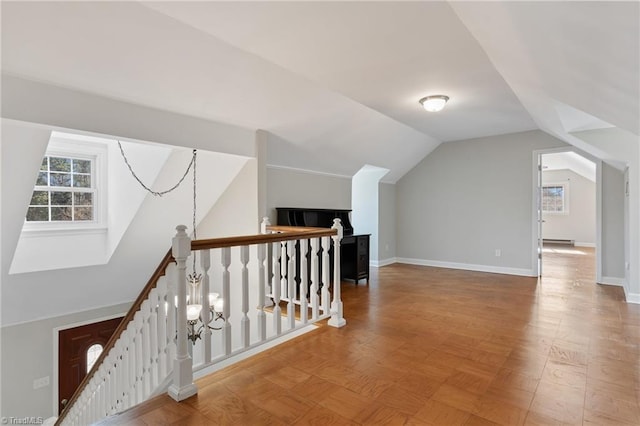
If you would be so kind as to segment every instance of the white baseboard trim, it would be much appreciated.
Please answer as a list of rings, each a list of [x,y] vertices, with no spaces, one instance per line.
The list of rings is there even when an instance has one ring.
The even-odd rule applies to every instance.
[[[600,281],[599,284],[612,285],[624,287],[625,282],[624,278],[612,277],[607,277],[603,276]]]
[[[585,242],[575,242],[574,245],[576,247],[587,247],[594,248],[596,247],[595,243]]]
[[[626,293],[625,291],[626,295],[626,299],[627,303],[640,304],[640,293]]]
[[[429,260],[406,258],[396,258],[398,263],[445,268],[466,270],[491,273],[522,276],[535,277],[533,270],[527,269],[504,267],[485,265],[466,264],[462,263]]]
[[[371,260],[370,262],[370,266],[375,267],[381,267],[393,264],[397,262],[397,258],[392,258],[384,259],[377,261]]]

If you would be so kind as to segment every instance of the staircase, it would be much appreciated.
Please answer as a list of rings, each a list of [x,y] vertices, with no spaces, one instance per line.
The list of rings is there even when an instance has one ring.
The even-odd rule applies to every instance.
[[[342,238],[342,225],[336,218],[332,228],[281,227],[270,226],[265,217],[258,235],[191,241],[184,226],[179,225],[171,247],[115,332],[99,358],[67,404],[57,420],[55,425],[87,425],[123,411],[165,391],[179,402],[197,393],[193,378],[194,372],[204,374],[219,363],[247,351],[260,348],[283,336],[325,319],[331,327],[345,326],[340,291],[340,242]],[[197,286],[187,284],[188,264],[196,264],[198,260],[200,277]]]

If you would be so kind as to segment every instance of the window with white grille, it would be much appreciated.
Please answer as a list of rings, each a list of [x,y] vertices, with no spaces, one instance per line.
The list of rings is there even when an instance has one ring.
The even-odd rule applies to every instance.
[[[542,211],[546,213],[568,213],[567,198],[567,188],[566,184],[545,184],[542,188]]]
[[[26,218],[27,222],[78,222],[95,221],[95,210],[96,190],[94,173],[95,163],[94,158],[61,156],[44,156],[28,209]]]

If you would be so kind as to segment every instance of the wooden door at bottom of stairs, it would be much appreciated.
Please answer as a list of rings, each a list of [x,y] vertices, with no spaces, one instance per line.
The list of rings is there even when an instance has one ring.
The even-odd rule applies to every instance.
[[[120,323],[123,317],[111,319],[59,331],[58,378],[58,409],[60,413],[64,407],[64,403],[69,400],[77,388],[88,372],[87,365],[88,350],[94,345],[99,345],[104,347]]]

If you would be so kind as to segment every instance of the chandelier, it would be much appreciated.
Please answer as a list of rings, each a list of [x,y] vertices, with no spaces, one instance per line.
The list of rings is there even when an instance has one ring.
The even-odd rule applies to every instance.
[[[203,306],[200,300],[200,296],[201,292],[200,288],[203,278],[202,274],[196,272],[196,255],[194,251],[193,255],[192,272],[186,276],[191,290],[187,296],[187,316],[188,338],[193,344],[201,337],[202,332],[206,327],[211,330],[221,330],[223,327],[213,325],[217,321],[225,321],[223,314],[224,300],[220,298],[218,293],[208,293],[209,308],[208,312],[203,312]],[[148,192],[155,196],[162,196],[176,189],[185,179],[192,167],[193,169],[193,201],[192,218],[193,240],[197,239],[196,229],[197,195],[196,167],[197,161],[197,150],[193,148],[191,160],[183,175],[175,185],[164,191],[155,191],[143,183],[141,179],[137,176],[127,158],[121,143],[118,139],[118,145],[124,161],[130,172],[137,182]],[[175,304],[177,308],[177,296],[176,296]]]

